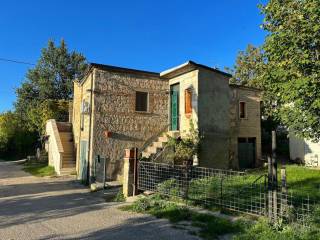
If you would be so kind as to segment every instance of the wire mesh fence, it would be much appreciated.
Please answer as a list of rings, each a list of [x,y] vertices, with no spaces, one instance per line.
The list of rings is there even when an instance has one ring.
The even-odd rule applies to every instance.
[[[233,211],[247,213],[264,216],[268,216],[275,221],[279,218],[289,221],[299,221],[304,223],[308,218],[312,211],[315,202],[308,199],[301,199],[280,190],[274,191],[268,189],[267,174],[253,175],[238,171],[216,169],[193,166],[182,166],[142,161],[138,161],[138,189],[158,192],[163,195],[185,201],[189,204],[201,206],[208,208],[221,207]]]

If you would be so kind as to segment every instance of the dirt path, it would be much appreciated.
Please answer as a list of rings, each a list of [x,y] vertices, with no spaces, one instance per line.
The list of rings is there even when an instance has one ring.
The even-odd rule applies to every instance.
[[[150,239],[155,240],[161,239],[166,240],[175,239],[193,240],[199,238],[189,235],[184,231],[172,228],[170,224],[165,220],[156,219],[146,215],[125,212],[118,210],[118,204],[114,203],[107,203],[100,197],[87,191],[89,190],[69,177],[61,178],[40,178],[34,177],[26,173],[21,170],[22,166],[16,163],[8,162],[0,162],[0,240],[56,239],[114,239],[135,240],[142,239],[146,240]]]

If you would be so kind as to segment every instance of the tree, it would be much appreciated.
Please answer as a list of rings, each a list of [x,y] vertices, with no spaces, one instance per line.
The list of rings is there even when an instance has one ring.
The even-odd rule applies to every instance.
[[[262,78],[261,80],[265,66],[265,60],[261,48],[253,46],[254,45],[249,44],[245,51],[240,51],[237,57],[233,72],[232,71],[233,76],[230,80],[230,83],[242,85],[259,88],[259,89],[263,89]]]
[[[265,95],[270,98],[273,97],[276,107],[273,113],[278,119],[297,135],[308,138],[320,140],[320,0],[270,0],[265,6],[261,6],[262,12],[265,16],[263,27],[269,33],[263,46],[264,54],[267,60],[267,68],[263,77],[263,85],[267,89]]]
[[[257,87],[263,90],[264,115],[286,126],[297,135],[303,137],[316,140],[320,140],[320,1],[316,0],[270,0],[267,4],[260,6],[262,12],[265,16],[264,21],[263,28],[268,34],[262,46],[258,48],[253,47],[249,45],[246,51],[239,53],[233,72],[235,77],[231,79],[231,82],[243,85]]]
[[[0,116],[0,157],[8,157],[12,158],[19,157],[24,157],[29,154],[34,150],[33,146],[37,140],[37,136],[35,132],[31,132],[26,129],[20,120],[19,116],[16,113],[8,111],[10,112],[1,113]]]
[[[62,107],[57,107],[61,102],[62,100],[67,101],[72,99],[73,88],[73,80],[74,80],[82,76],[87,66],[86,61],[84,56],[75,52],[69,52],[63,39],[58,47],[54,42],[50,40],[47,47],[42,50],[40,58],[35,67],[27,72],[26,80],[16,91],[17,95],[16,110],[30,130],[37,130],[40,134],[43,129],[45,121],[50,117],[55,116],[62,116],[61,111]],[[58,110],[59,114],[54,114],[54,109]],[[69,108],[64,109],[66,115]]]

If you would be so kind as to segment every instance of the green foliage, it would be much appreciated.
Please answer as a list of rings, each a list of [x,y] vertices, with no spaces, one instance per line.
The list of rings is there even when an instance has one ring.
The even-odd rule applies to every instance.
[[[180,189],[178,183],[179,182],[175,179],[170,179],[160,183],[157,187],[157,191],[161,196],[165,196],[170,198],[171,199],[176,199],[179,197]]]
[[[252,225],[245,229],[245,232],[239,235],[234,237],[234,240],[253,240],[251,239],[262,240],[270,239],[277,240],[284,240],[282,239],[291,240],[315,240],[320,239],[320,233],[319,226],[313,224],[308,227],[301,225],[296,224],[282,225],[282,227],[275,227],[269,224],[266,218],[260,218],[258,222]]]
[[[316,0],[291,1],[289,0],[269,0],[268,4],[260,6],[261,10],[265,17],[262,27],[268,34],[263,45],[259,49],[249,46],[245,52],[240,52],[236,64],[234,72],[235,77],[232,81],[245,85],[258,87],[263,89],[264,115],[280,122],[287,127],[298,136],[316,140],[320,140],[320,86],[319,82],[320,66],[320,1]]]
[[[55,119],[58,121],[67,121],[68,112],[69,108],[69,101],[63,100],[45,100],[42,102],[38,102],[34,104],[32,108],[31,107],[27,113],[28,122],[27,123],[28,128],[41,134],[45,134],[45,125],[47,120],[50,119]]]
[[[125,202],[126,200],[126,199],[122,191],[122,187],[117,193],[113,200],[115,202]]]
[[[298,1],[290,1],[270,0],[269,3],[261,7],[262,12],[265,16],[263,28],[270,33],[266,38],[263,47],[267,60],[268,58],[267,70],[265,74],[265,84],[269,90],[267,94],[272,95],[277,104],[275,115],[287,126],[299,136],[315,139],[320,139],[320,87],[319,83],[320,65],[320,3],[318,0]]]
[[[229,220],[216,217],[216,216],[200,213],[195,212],[184,206],[179,205],[175,203],[162,200],[157,196],[153,197],[142,198],[133,203],[131,206],[126,206],[121,208],[122,210],[139,212],[140,213],[147,213],[159,218],[167,218],[170,222],[175,223],[175,226],[183,228],[183,225],[179,225],[179,222],[189,221],[192,226],[199,228],[199,232],[193,232],[198,235],[205,239],[217,239],[218,236],[221,235],[243,231],[243,229],[246,225],[243,221],[239,221],[231,222]]]
[[[35,176],[39,177],[52,176],[56,175],[54,168],[55,167],[50,166],[49,167],[47,163],[25,163],[23,169],[25,171]]]
[[[24,157],[34,150],[33,146],[37,140],[37,136],[35,132],[31,132],[25,128],[25,125],[21,121],[20,117],[16,113],[8,111],[10,112],[1,113],[0,116],[0,156],[1,158],[14,160],[19,158]]]
[[[168,136],[168,141],[167,146],[170,146],[174,148],[174,155],[173,157],[175,162],[179,162],[180,163],[186,160],[192,160],[194,156],[198,153],[201,142],[200,143],[201,138],[197,129],[196,130],[193,123],[191,119],[190,122],[190,127],[189,131],[186,135],[186,136],[182,138],[176,139],[172,137]]]
[[[261,48],[253,46],[250,43],[245,51],[240,51],[238,55],[236,60],[236,64],[231,72],[233,76],[230,80],[230,83],[249,86],[249,87],[253,87],[263,89],[263,84],[261,77],[265,67],[265,60]]]
[[[17,97],[16,110],[19,115],[28,128],[33,131],[37,131],[41,134],[44,128],[44,123],[50,118],[54,117],[58,120],[64,120],[59,117],[68,115],[67,107],[65,103],[72,98],[73,80],[75,80],[83,74],[86,68],[85,58],[81,54],[74,52],[69,52],[64,41],[62,40],[59,46],[55,46],[54,41],[49,41],[47,47],[42,50],[40,58],[37,64],[34,68],[29,70],[26,76],[26,80],[16,91]]]

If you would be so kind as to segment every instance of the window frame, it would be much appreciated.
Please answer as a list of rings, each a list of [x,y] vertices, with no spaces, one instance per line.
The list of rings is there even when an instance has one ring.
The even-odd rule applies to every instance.
[[[239,101],[239,119],[247,119],[247,102],[245,101]],[[242,118],[241,113],[241,104],[244,104],[244,109],[243,107],[244,112],[244,116]]]
[[[142,113],[149,113],[150,108],[149,103],[150,98],[149,94],[150,95],[148,91],[136,90],[135,93],[135,112]],[[145,110],[137,110],[137,93],[146,93],[147,97],[146,100],[147,101],[146,104],[146,108],[148,108],[144,111]]]
[[[187,116],[191,116],[193,111],[192,102],[192,89],[188,88],[186,90],[185,88],[184,95],[185,108],[184,106],[185,114]],[[187,94],[189,97],[189,101],[190,101],[188,105],[187,102],[188,104],[187,99]]]

